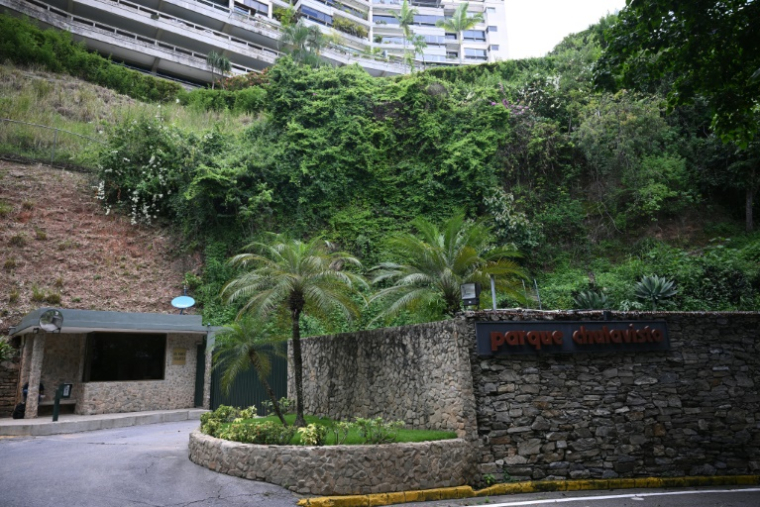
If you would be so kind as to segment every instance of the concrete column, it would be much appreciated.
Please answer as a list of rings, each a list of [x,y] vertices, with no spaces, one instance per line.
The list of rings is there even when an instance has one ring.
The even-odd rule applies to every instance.
[[[22,356],[21,359],[19,381],[17,388],[17,393],[16,402],[19,403],[23,401],[23,396],[22,389],[24,384],[28,382],[29,378],[29,373],[31,365],[31,360],[33,341],[32,335],[27,334],[23,338]]]
[[[26,404],[25,419],[29,419],[36,418],[38,414],[38,405],[39,387],[41,376],[44,357],[45,337],[45,333],[38,333],[34,335],[29,376],[29,383],[27,400]]]

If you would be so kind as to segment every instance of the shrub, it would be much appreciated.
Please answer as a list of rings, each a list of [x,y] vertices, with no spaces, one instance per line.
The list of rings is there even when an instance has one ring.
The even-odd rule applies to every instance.
[[[242,419],[238,419],[218,430],[217,434],[218,438],[246,443],[276,445],[285,445],[289,443],[295,434],[296,430],[293,426],[284,427],[278,422],[267,422],[259,424],[253,424],[245,423]]]
[[[656,311],[658,302],[662,299],[668,298],[677,294],[677,289],[674,288],[674,282],[656,275],[642,277],[641,281],[637,283],[635,291],[636,297],[652,303],[652,310]]]
[[[330,428],[335,438],[335,445],[341,445],[345,443],[348,436],[350,430],[354,427],[354,423],[340,421],[336,421]]]
[[[578,294],[574,299],[578,309],[605,309],[609,307],[609,300],[605,294],[593,291],[585,291]]]
[[[15,246],[22,247],[26,244],[26,237],[22,234],[16,234],[9,239],[9,243],[11,246]]]
[[[362,38],[367,38],[368,32],[366,28],[350,20],[340,17],[335,16],[333,19],[333,27],[338,30],[351,35]]]
[[[380,444],[394,442],[396,439],[396,432],[404,426],[404,422],[400,421],[384,422],[383,418],[379,417],[374,419],[355,418],[355,424],[366,444]]]
[[[5,337],[0,337],[0,362],[5,361],[11,359],[15,355],[16,349],[12,346],[10,344]]]
[[[282,397],[278,402],[280,409],[283,414],[295,413],[295,400],[286,397]],[[263,400],[260,404],[266,413],[262,415],[270,415],[275,413],[273,405],[270,400]]]
[[[307,427],[297,429],[303,445],[314,446],[324,446],[328,432],[328,428],[322,425],[310,424]]]
[[[13,209],[12,205],[4,201],[0,201],[0,218],[4,218],[8,216],[12,211]]]

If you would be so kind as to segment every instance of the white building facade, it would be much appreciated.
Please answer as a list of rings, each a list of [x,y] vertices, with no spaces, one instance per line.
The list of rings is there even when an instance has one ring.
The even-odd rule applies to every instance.
[[[279,41],[281,31],[280,14],[291,5],[281,0],[0,0],[0,10],[33,18],[43,25],[70,31],[75,40],[83,41],[88,48],[133,67],[160,75],[193,83],[208,83],[213,78],[205,56],[213,50],[230,59],[233,75],[261,71],[272,64],[281,53]],[[305,23],[319,26],[323,32],[337,35],[338,42],[323,50],[322,58],[338,66],[357,63],[375,77],[408,73],[411,67],[403,63],[404,51],[413,49],[404,43],[403,33],[393,13],[400,11],[403,0],[298,0],[292,6]],[[470,14],[482,13],[485,20],[459,35],[435,26],[437,21],[450,16],[461,2],[457,0],[412,0],[409,5],[417,10],[412,29],[415,35],[423,35],[428,46],[416,58],[416,68],[444,65],[476,64],[507,59],[506,11],[503,0],[470,1],[468,10]]]

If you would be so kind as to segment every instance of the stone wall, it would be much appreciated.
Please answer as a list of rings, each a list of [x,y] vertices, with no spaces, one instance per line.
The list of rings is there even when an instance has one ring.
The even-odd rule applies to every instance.
[[[416,443],[373,445],[309,447],[303,446],[276,446],[245,444],[218,439],[196,431],[191,433],[189,447],[190,459],[197,464],[218,472],[254,480],[260,480],[279,485],[301,494],[329,495],[333,494],[344,495],[414,490],[464,485],[469,459],[469,444],[461,439]]]
[[[524,356],[481,358],[475,354],[475,322],[489,320],[602,320],[602,312],[468,312],[464,317],[471,325],[468,338],[477,405],[478,473],[492,475],[499,481],[505,476],[518,479],[569,479],[644,476],[674,476],[759,473],[760,461],[760,313],[641,313],[611,313],[612,320],[666,320],[670,332],[671,351],[659,352]]]
[[[169,410],[194,407],[197,344],[201,341],[202,337],[194,335],[168,334],[167,339],[166,359],[164,380],[129,381],[125,382],[90,382],[82,384],[82,393],[78,400],[76,412],[83,415],[158,410]],[[172,365],[172,351],[176,348],[186,349],[185,365]]]
[[[439,429],[456,431],[460,437],[475,433],[475,409],[467,345],[463,339],[467,334],[467,326],[464,322],[447,321],[442,322],[312,338],[302,340],[304,405],[306,413],[350,421],[354,417],[382,417],[388,420],[402,420],[411,428]],[[294,398],[294,382],[290,377],[288,390]]]
[[[7,361],[0,363],[0,418],[6,417],[10,417],[15,406],[17,397],[17,391],[19,372],[19,362]]]
[[[54,400],[56,388],[62,383],[73,383],[71,397],[73,399],[78,399],[81,394],[82,376],[81,371],[82,355],[82,348],[85,341],[85,335],[77,334],[51,334],[46,335],[41,381],[45,388],[45,397],[42,402],[50,402]]]

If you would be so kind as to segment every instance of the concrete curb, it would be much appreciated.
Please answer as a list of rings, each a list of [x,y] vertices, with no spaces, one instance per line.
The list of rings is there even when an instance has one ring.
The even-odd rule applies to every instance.
[[[540,492],[643,488],[670,488],[707,486],[756,485],[760,484],[760,475],[739,475],[737,476],[700,476],[688,477],[604,479],[557,481],[534,481],[498,484],[477,491],[468,486],[390,493],[344,496],[317,497],[299,500],[298,505],[304,507],[370,507],[412,502],[430,501]]]
[[[24,424],[23,422],[9,425],[0,425],[0,436],[12,437],[25,436],[45,436],[103,430],[135,426],[192,420],[199,420],[202,413],[207,411],[203,409],[180,409],[180,410],[146,413],[112,414],[90,418],[84,416],[79,420],[66,420],[42,422],[38,419],[32,419],[33,423]]]

